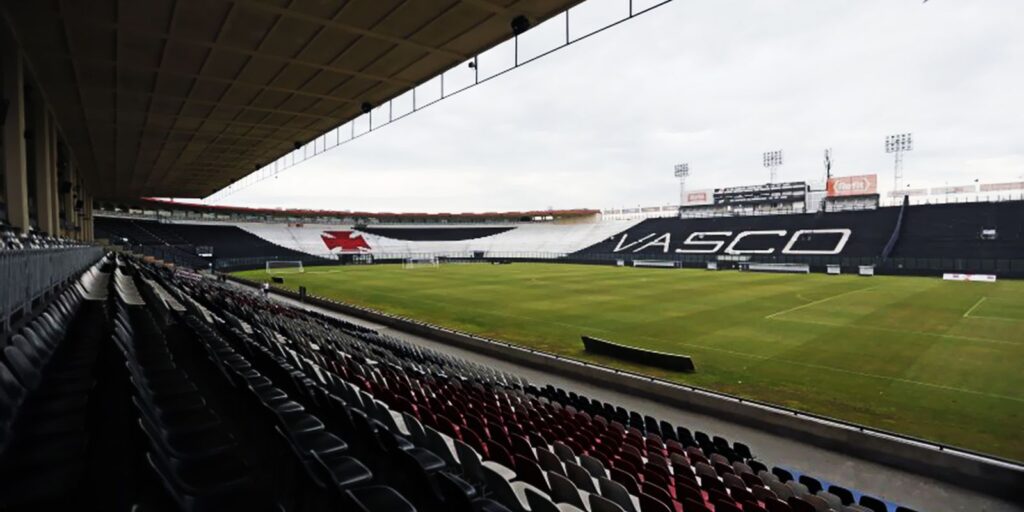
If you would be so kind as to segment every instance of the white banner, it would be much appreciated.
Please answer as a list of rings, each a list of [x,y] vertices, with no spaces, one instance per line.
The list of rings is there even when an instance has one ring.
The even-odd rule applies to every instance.
[[[943,273],[943,280],[958,281],[981,282],[996,282],[998,276],[989,274],[974,274],[952,273]]]

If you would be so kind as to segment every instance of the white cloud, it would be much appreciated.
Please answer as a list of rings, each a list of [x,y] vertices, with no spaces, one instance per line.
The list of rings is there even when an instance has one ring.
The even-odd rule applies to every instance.
[[[784,180],[817,180],[822,178],[822,149],[833,147],[837,174],[879,172],[882,187],[891,183],[892,158],[883,152],[884,135],[914,131],[916,149],[906,156],[905,182],[920,186],[1018,179],[1024,172],[1024,65],[1024,33],[1018,30],[1019,0],[933,1],[923,4],[916,0],[775,1],[721,0],[712,2],[674,2],[447,100],[227,198],[229,204],[387,211],[479,211],[668,204],[678,195],[671,167],[682,160],[691,163],[693,188],[765,182],[760,152],[781,147],[785,152]],[[625,5],[625,0],[602,0],[586,8],[593,19]],[[538,44],[562,36],[558,29],[546,25],[530,33]],[[542,45],[523,41],[522,51],[536,53]]]

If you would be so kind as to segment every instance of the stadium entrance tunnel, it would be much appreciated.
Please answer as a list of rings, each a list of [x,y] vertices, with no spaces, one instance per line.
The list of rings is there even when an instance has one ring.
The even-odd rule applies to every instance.
[[[669,353],[645,349],[624,345],[594,337],[584,335],[580,336],[583,342],[585,351],[590,354],[608,356],[624,361],[646,365],[679,372],[692,373],[696,371],[695,366],[690,356]]]

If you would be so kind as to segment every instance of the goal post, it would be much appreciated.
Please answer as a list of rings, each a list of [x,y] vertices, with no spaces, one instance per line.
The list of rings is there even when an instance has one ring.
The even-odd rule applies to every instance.
[[[435,256],[414,256],[410,257],[403,258],[402,268],[405,269],[421,268],[426,267],[439,267],[439,259]]]
[[[266,260],[266,273],[271,274],[303,273],[304,271],[303,263],[299,261]]]

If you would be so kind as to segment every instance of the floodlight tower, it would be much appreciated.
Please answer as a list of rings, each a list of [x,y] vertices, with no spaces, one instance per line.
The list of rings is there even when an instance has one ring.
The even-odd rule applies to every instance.
[[[770,170],[770,179],[769,183],[775,183],[777,176],[777,168],[783,164],[783,157],[782,150],[776,150],[774,151],[768,151],[763,153],[763,165]]]
[[[680,187],[680,205],[686,204],[685,195],[685,184],[686,180],[689,175],[689,163],[683,163],[674,165],[674,176],[679,179]]]
[[[898,193],[903,179],[903,153],[913,149],[912,132],[886,136],[885,143],[886,152],[894,155],[894,186],[893,190]]]

